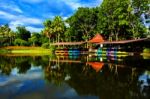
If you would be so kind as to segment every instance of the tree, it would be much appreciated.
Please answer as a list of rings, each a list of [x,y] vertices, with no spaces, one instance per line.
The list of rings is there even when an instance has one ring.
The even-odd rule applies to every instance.
[[[17,38],[16,40],[15,38],[14,45],[19,46],[27,46],[28,44],[28,42],[19,38]]]
[[[103,33],[104,33],[105,37],[109,38],[109,40],[111,40],[116,39],[114,40],[123,39],[129,39],[133,38],[142,37],[143,33],[145,32],[144,29],[144,28],[138,19],[134,12],[133,14],[134,8],[132,6],[132,2],[129,0],[123,0],[125,1],[119,0],[104,0],[100,7],[99,8],[99,17],[97,29]]]
[[[13,39],[14,41],[15,33],[10,29],[8,24],[6,24],[1,26],[0,27],[0,33],[1,43],[3,43],[3,45],[12,45]]]
[[[65,35],[63,33],[65,32],[65,25],[63,19],[60,16],[56,16],[53,21],[52,23],[53,31],[55,33],[55,35],[57,35],[57,42],[59,42],[60,41],[60,39],[63,40],[61,36]],[[60,37],[61,37],[61,38]]]
[[[28,41],[28,40],[31,36],[30,30],[29,32],[24,26],[19,26],[15,28],[17,28],[17,38],[19,38],[23,40]]]
[[[150,16],[150,1],[148,0],[142,0],[136,1],[138,0],[132,0],[131,5],[133,9],[133,12],[136,17],[136,19],[134,19],[134,24],[132,24],[133,36],[135,38],[146,36],[148,35],[147,31],[146,30],[146,26],[145,28],[144,24],[142,24],[142,21],[145,21],[145,17],[143,20],[142,16],[141,18],[142,14],[146,16]],[[137,27],[137,28],[134,27],[138,26]]]
[[[87,40],[91,37],[89,36],[92,36],[95,29],[96,29],[98,16],[97,15],[98,11],[97,8],[87,8],[89,7],[85,8],[81,7],[82,8],[78,8],[78,9],[74,15],[67,19],[68,24],[69,23],[71,31],[72,29],[72,34],[75,36],[79,36],[78,40],[80,38],[84,40],[89,41]]]
[[[50,40],[54,33],[53,30],[52,25],[52,21],[48,19],[49,20],[44,21],[43,25],[44,23],[44,28],[43,32],[49,39],[49,47],[50,45]]]
[[[29,42],[32,43],[32,46],[36,46],[39,45],[37,46],[41,45],[40,39],[41,35],[38,33],[34,33],[36,32],[32,33],[32,35],[30,39],[29,37]]]
[[[3,37],[8,37],[8,35],[11,30],[12,29],[10,29],[8,24],[4,24],[6,25],[2,25],[0,28],[0,35]]]
[[[146,13],[144,14],[149,13],[150,16],[150,14],[149,9],[150,11],[149,5],[150,7],[150,1],[148,0],[132,0],[131,4],[132,3],[133,10],[134,8],[134,14],[135,12],[136,16],[138,16],[139,19],[141,15],[141,14]]]

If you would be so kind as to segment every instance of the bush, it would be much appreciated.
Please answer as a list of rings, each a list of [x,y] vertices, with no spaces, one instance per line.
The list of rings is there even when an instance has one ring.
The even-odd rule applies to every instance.
[[[14,45],[19,46],[27,46],[28,44],[28,42],[24,40],[20,39],[15,39],[14,44]]]
[[[49,48],[49,43],[46,43],[42,44],[42,47],[45,48]]]
[[[56,46],[52,46],[51,44],[50,48],[51,52],[54,52],[56,50]]]
[[[49,43],[46,43],[42,44],[42,47],[48,49],[52,50],[50,51],[53,52],[56,50],[56,47],[52,45],[50,46],[49,47]]]

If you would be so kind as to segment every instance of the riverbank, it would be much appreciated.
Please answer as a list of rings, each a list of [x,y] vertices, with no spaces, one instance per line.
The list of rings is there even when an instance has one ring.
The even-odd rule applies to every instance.
[[[0,54],[48,54],[46,55],[52,54],[52,51],[50,49],[46,49],[41,47],[33,47],[19,46],[10,46],[6,47],[0,47]]]

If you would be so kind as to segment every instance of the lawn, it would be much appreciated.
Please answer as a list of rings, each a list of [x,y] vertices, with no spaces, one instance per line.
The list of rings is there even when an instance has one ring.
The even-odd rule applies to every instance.
[[[24,54],[37,54],[35,53],[40,54],[50,54],[52,51],[50,49],[46,49],[41,47],[34,47],[20,46],[10,46],[6,47],[1,47],[0,50],[1,55],[2,54],[7,54],[5,53],[9,54],[8,53],[16,54],[14,53],[19,54],[17,53]]]

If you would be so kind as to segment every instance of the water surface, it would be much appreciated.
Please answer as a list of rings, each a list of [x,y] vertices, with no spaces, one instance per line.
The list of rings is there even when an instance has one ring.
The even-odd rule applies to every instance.
[[[24,56],[11,55],[3,56],[0,56],[0,99],[92,99],[150,99],[150,58],[142,56],[133,56],[119,57],[115,56],[111,57],[100,57],[78,56],[29,56],[23,55]]]

